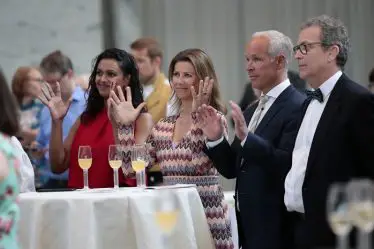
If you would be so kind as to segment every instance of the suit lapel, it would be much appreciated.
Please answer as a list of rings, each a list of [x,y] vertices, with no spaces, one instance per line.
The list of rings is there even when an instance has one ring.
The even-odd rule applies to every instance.
[[[313,167],[314,162],[318,156],[320,150],[324,148],[323,144],[325,139],[329,135],[328,131],[330,130],[333,125],[335,120],[339,117],[341,110],[341,90],[344,83],[345,78],[344,73],[337,82],[333,90],[332,91],[321,117],[316,129],[313,139],[308,160],[307,166],[305,174],[305,179],[306,179],[311,167]]]
[[[287,100],[289,95],[295,90],[294,89],[292,86],[289,86],[280,94],[271,106],[269,110],[266,113],[259,124],[256,130],[255,129],[255,134],[261,134],[262,131],[266,128],[269,123],[278,112],[282,109],[284,105],[286,100]]]

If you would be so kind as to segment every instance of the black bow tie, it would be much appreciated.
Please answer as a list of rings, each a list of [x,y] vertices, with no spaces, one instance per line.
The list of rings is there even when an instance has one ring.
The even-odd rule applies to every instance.
[[[323,95],[321,90],[319,88],[313,91],[311,91],[307,90],[306,93],[308,97],[308,98],[313,99],[313,98],[317,100],[321,103],[322,103],[324,99],[323,100]]]

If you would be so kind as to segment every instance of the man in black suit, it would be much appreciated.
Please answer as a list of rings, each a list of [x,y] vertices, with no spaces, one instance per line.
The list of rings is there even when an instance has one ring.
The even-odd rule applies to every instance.
[[[288,37],[277,31],[265,31],[254,34],[246,49],[247,69],[250,80],[255,88],[261,90],[262,94],[259,101],[254,104],[244,112],[244,116],[239,106],[231,101],[232,115],[234,120],[236,137],[231,146],[223,135],[223,126],[221,116],[211,106],[202,106],[198,111],[199,122],[207,139],[206,154],[212,159],[217,170],[226,178],[237,178],[236,189],[236,206],[240,245],[245,249],[280,249],[282,244],[282,222],[283,216],[286,212],[283,203],[283,181],[291,163],[291,155],[297,130],[295,115],[300,116],[302,104],[307,98],[294,88],[287,77],[287,67],[291,58],[292,42]]]
[[[327,222],[326,209],[326,199],[329,186],[335,182],[346,182],[354,178],[374,178],[374,97],[368,90],[348,78],[342,71],[347,60],[349,47],[349,40],[346,28],[340,20],[324,15],[309,20],[302,25],[298,41],[298,45],[294,47],[295,56],[299,65],[300,77],[306,80],[315,91],[309,93],[310,97],[305,105],[305,111],[300,120],[300,126],[292,156],[292,166],[285,180],[285,191],[284,202],[289,214],[290,234],[290,248],[299,248],[303,249],[333,247],[335,238]]]

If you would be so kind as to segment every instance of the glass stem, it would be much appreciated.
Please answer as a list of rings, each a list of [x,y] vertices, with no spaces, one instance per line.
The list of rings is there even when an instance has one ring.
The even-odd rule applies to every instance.
[[[84,189],[89,189],[88,184],[88,169],[84,169],[83,171],[84,179]]]
[[[137,187],[141,187],[141,172],[137,171],[136,172],[136,179]]]
[[[145,171],[145,170],[144,168],[141,172],[141,179],[142,187],[146,187]]]
[[[370,234],[372,233],[368,233],[360,229],[359,228],[359,232],[358,239],[359,237],[358,248],[361,249],[371,249],[371,238]]]
[[[346,235],[339,235],[341,236],[337,236],[338,241],[337,246],[338,249],[349,249],[348,244],[348,236]]]
[[[114,188],[117,189],[119,188],[119,182],[118,171],[118,167],[117,169],[113,169],[114,173]]]

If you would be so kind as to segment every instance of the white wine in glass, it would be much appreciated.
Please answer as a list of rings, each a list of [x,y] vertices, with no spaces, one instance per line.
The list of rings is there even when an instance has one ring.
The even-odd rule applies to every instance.
[[[163,246],[163,248],[175,248],[174,245],[169,244],[173,241],[169,240],[171,236],[177,226],[179,218],[180,212],[180,206],[177,194],[178,193],[171,190],[165,189],[166,190],[159,189],[154,203],[155,207],[154,217],[156,224],[160,229]]]
[[[175,210],[167,211],[159,211],[155,212],[155,216],[156,222],[159,227],[162,231],[163,233],[170,234],[173,230],[175,227],[177,223],[178,215],[179,212]]]
[[[338,212],[333,212],[329,214],[329,217],[328,217],[331,228],[336,235],[341,236],[345,236],[351,231],[352,227],[351,221],[349,215],[345,212],[346,211],[342,212],[336,211]]]
[[[336,183],[331,186],[328,193],[327,200],[327,219],[329,223],[332,230],[338,238],[338,244],[337,249],[348,249],[348,235],[352,228],[351,221],[349,215],[350,206],[348,200],[348,195],[346,190],[346,186],[344,184]]]
[[[91,147],[86,145],[83,146],[79,146],[78,157],[78,163],[80,167],[83,171],[84,183],[84,188],[82,188],[86,190],[89,189],[88,182],[88,171],[92,164],[92,156]]]
[[[357,227],[359,232],[358,237],[358,249],[367,249],[372,248],[371,233],[374,227],[374,189],[372,181],[368,179],[356,179],[349,182],[348,187],[349,198],[350,208],[350,214],[352,221],[353,225]]]
[[[140,172],[145,169],[146,165],[146,162],[143,160],[138,158],[137,160],[132,161],[132,167],[135,172]]]
[[[109,146],[108,155],[108,159],[110,167],[113,169],[114,183],[114,188],[117,189],[119,188],[118,170],[121,166],[122,164],[123,154],[120,145],[111,145]]]
[[[145,173],[145,169],[147,165],[148,152],[147,149],[146,144],[138,144],[133,146],[131,155],[132,167],[136,174],[137,183],[137,187],[146,187]]]

